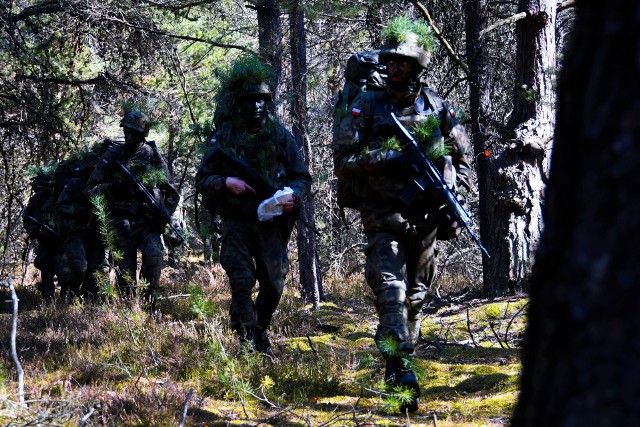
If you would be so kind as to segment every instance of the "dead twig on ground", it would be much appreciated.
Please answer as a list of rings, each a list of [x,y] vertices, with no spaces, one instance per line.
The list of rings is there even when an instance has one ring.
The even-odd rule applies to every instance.
[[[16,370],[17,376],[18,398],[21,405],[25,406],[24,395],[24,374],[17,352],[16,344],[17,334],[18,308],[19,300],[15,291],[11,276],[8,276],[7,280],[2,284],[9,289],[12,303],[12,322],[10,338],[11,357],[12,357]]]
[[[189,402],[193,394],[194,390],[190,389],[187,394],[185,399],[181,420],[179,426],[180,427],[184,427],[185,425],[188,410],[189,404]]]

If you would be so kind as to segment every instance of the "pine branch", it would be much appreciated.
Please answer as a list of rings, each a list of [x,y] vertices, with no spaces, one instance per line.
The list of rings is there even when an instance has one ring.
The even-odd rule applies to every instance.
[[[458,66],[460,66],[467,76],[470,76],[470,71],[467,65],[462,60],[454,51],[450,44],[445,38],[437,27],[433,21],[430,14],[424,5],[422,5],[420,1],[416,0],[411,0],[411,2],[422,14],[428,22],[434,34],[437,38],[443,45],[451,58]]]

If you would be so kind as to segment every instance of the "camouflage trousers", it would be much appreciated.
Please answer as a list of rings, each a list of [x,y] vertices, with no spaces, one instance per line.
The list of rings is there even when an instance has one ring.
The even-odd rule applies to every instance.
[[[414,230],[407,231],[366,231],[367,245],[365,249],[366,260],[365,269],[366,279],[375,296],[375,302],[379,320],[375,338],[377,345],[385,357],[389,356],[385,340],[392,339],[397,343],[400,354],[409,354],[413,352],[419,333],[422,316],[421,311],[429,288],[436,274],[435,250],[436,230],[427,233],[419,234]]]
[[[41,279],[39,287],[42,296],[45,300],[50,302],[54,300],[55,292],[55,284],[54,279],[60,267],[60,255],[62,243],[60,239],[56,238],[43,237],[38,239],[37,247],[35,253],[34,266],[40,271]]]
[[[63,249],[59,279],[65,289],[69,290],[72,296],[78,296],[82,295],[85,299],[95,301],[98,297],[98,283],[96,275],[98,271],[106,272],[107,268],[106,263],[105,250],[99,235],[95,234],[90,234],[85,236],[77,235],[68,236],[63,243]]]
[[[272,318],[281,298],[285,283],[285,277],[289,269],[287,253],[287,243],[283,237],[281,226],[277,221],[258,222],[224,218],[222,224],[221,264],[229,278],[231,293],[230,322],[233,330],[242,335],[247,331],[251,331],[255,328],[264,331],[270,326]],[[254,303],[252,297],[252,292],[257,280],[260,288]]]
[[[147,285],[143,294],[145,298],[151,298],[159,289],[160,278],[163,265],[164,249],[161,238],[161,232],[143,220],[136,221],[121,217],[117,217],[114,221],[117,238],[118,250],[122,252],[122,259],[113,262],[116,266],[116,275],[120,294],[126,297],[130,297],[136,294],[137,283],[136,278],[138,249],[141,254],[141,262],[140,277]]]

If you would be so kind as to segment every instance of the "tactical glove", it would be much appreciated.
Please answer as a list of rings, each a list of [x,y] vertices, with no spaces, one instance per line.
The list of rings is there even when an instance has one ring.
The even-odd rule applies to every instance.
[[[436,215],[437,232],[436,237],[439,240],[449,240],[458,237],[461,232],[462,227],[453,217],[449,210],[445,208],[440,210]]]
[[[399,175],[406,172],[411,166],[409,158],[402,152],[395,150],[391,149],[386,152],[386,156],[383,165],[383,170],[388,173],[397,174]]]

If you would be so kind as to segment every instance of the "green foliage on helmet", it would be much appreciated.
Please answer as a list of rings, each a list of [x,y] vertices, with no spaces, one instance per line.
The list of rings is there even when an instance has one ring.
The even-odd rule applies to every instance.
[[[55,173],[58,166],[58,161],[52,160],[47,163],[41,166],[31,166],[27,168],[26,174],[30,177],[35,178],[40,177],[45,178],[52,179]]]
[[[273,79],[273,73],[271,68],[258,58],[252,55],[244,55],[239,57],[233,65],[222,73],[220,77],[220,86],[215,99],[217,106],[217,116],[222,117],[226,117],[232,113],[237,99],[243,96],[258,94],[262,94],[270,100],[272,96],[268,84]]]
[[[380,62],[384,64],[390,55],[396,55],[408,57],[414,59],[422,68],[427,68],[434,42],[432,32],[425,22],[414,20],[406,15],[401,15],[392,19],[382,33],[384,45],[380,52]]]
[[[56,160],[52,160],[41,166],[34,166],[28,167],[26,173],[31,179],[31,186],[34,191],[46,188],[52,188],[55,184],[55,175],[59,164]]]

